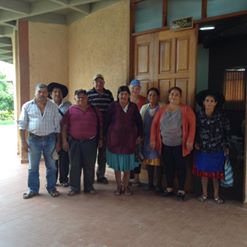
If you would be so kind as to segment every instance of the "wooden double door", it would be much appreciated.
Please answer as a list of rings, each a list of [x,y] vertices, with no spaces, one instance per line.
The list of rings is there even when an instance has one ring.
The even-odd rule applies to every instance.
[[[197,31],[194,29],[177,32],[171,31],[163,31],[155,33],[145,34],[134,38],[134,73],[133,77],[140,80],[142,85],[142,93],[145,97],[147,89],[154,86],[160,88],[161,97],[161,101],[167,102],[168,90],[170,87],[177,86],[181,88],[183,92],[183,102],[193,106],[194,104],[195,86],[196,64],[197,36]]]
[[[151,87],[155,87],[160,88],[161,102],[167,102],[168,96],[168,90],[170,87],[177,86],[181,88],[183,92],[182,99],[183,103],[188,104],[194,108],[195,89],[196,67],[197,34],[196,29],[187,30],[178,32],[168,31],[163,31],[156,33],[147,34],[135,37],[134,42],[134,73],[133,77],[140,80],[142,85],[142,95],[146,96],[147,89]],[[189,162],[186,185],[186,191],[192,192],[193,188],[192,177],[192,157],[189,157]],[[145,170],[142,170],[140,178],[143,182],[147,182],[147,175]]]

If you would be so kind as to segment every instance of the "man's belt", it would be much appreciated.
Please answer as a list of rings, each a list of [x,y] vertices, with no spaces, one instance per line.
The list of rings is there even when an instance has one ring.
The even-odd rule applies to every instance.
[[[55,133],[51,133],[47,135],[41,136],[35,134],[31,132],[29,132],[29,136],[31,137],[40,138],[44,138],[49,136],[53,134]]]

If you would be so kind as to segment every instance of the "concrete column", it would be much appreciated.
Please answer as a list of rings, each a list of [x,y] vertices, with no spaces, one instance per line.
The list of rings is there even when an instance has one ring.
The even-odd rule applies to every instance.
[[[16,52],[15,57],[16,55],[16,95],[17,99],[16,102],[16,109],[17,119],[18,119],[21,109],[22,105],[27,101],[30,100],[30,83],[29,60],[29,38],[28,25],[28,21],[23,20],[18,22],[18,30],[16,36],[15,42]],[[21,146],[20,139],[18,139],[18,145],[21,162],[22,163],[26,163],[28,162],[28,158],[27,153],[22,150]]]

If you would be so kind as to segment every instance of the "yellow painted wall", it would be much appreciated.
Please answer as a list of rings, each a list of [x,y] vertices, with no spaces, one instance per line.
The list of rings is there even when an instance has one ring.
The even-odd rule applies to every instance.
[[[106,83],[105,87],[111,90],[114,95],[116,95],[117,88],[122,85],[127,83],[129,70],[129,0],[124,0],[98,11],[97,11],[82,19],[73,23],[69,27],[69,79],[70,97],[71,99],[75,89],[82,88],[87,89],[92,88],[92,79],[94,74],[101,73],[104,75]]]
[[[35,86],[37,82],[43,82],[48,83],[54,81],[61,82],[68,85],[68,27],[63,25],[29,22],[29,48],[30,70],[30,98],[32,98],[34,94]]]

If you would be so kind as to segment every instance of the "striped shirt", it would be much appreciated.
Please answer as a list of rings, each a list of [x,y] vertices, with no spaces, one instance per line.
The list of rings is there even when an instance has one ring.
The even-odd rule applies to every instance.
[[[98,108],[102,115],[103,117],[107,111],[109,107],[109,106],[114,100],[113,96],[110,90],[104,89],[102,94],[97,92],[95,88],[93,88],[87,92],[88,98],[88,102],[95,107]]]
[[[47,100],[47,101],[43,115],[42,115],[40,110],[34,99],[33,100],[26,102],[22,107],[22,109],[18,123],[19,129],[26,130],[29,132],[39,136],[44,136],[48,135],[52,133],[60,133],[60,115],[58,111],[58,107],[53,103],[49,100]]]

